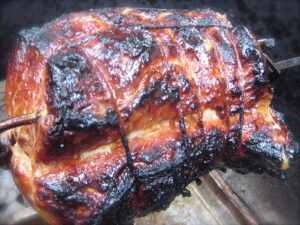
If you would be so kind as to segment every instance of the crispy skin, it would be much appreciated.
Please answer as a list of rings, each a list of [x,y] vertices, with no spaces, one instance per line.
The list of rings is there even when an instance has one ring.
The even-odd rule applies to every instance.
[[[21,191],[42,216],[52,224],[130,224],[134,216],[141,216],[149,212],[165,209],[177,194],[187,195],[186,185],[218,166],[232,167],[243,173],[251,171],[278,174],[288,166],[288,161],[297,149],[280,114],[270,107],[272,92],[265,69],[264,57],[254,36],[244,27],[233,27],[225,16],[209,10],[195,11],[120,8],[87,11],[65,15],[40,28],[22,31],[10,57],[7,74],[6,103],[10,117],[34,112],[42,114],[36,124],[14,129],[2,135],[2,145],[12,150],[11,169]]]

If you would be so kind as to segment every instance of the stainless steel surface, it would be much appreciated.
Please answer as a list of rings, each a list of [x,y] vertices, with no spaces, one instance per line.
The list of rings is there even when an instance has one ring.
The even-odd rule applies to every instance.
[[[204,181],[207,183],[210,188],[222,202],[230,211],[232,214],[240,224],[249,225],[258,225],[258,224],[257,220],[253,214],[249,209],[233,192],[230,188],[225,182],[222,178],[217,171],[214,170],[210,172],[210,173],[203,177]]]

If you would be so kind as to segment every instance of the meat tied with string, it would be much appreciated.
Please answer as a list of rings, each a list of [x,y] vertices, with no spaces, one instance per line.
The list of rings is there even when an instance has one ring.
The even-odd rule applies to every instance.
[[[243,26],[233,27],[225,16],[210,10],[197,10],[193,11],[119,8],[95,10],[65,15],[41,27],[21,31],[10,57],[7,74],[6,105],[10,117],[36,112],[40,116],[35,124],[12,129],[1,135],[1,147],[11,154],[10,167],[19,188],[39,214],[52,224],[131,224],[134,217],[166,208],[178,194],[189,195],[186,186],[214,168],[222,166],[234,168],[240,172],[267,172],[278,175],[286,168],[296,149],[281,115],[270,107],[273,93],[266,73],[265,58],[254,36]]]

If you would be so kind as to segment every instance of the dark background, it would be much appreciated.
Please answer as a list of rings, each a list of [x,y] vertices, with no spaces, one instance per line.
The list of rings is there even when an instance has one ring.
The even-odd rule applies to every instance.
[[[210,0],[170,1],[163,0],[147,1],[128,0],[102,1],[91,0],[85,1],[66,0],[58,1],[18,0],[4,1],[2,0],[0,4],[0,80],[5,79],[6,64],[10,49],[18,31],[25,28],[30,28],[33,26],[39,26],[65,13],[90,9],[91,8],[98,8],[124,6],[138,7],[196,9],[197,8],[211,8],[226,13],[234,25],[242,24],[246,26],[256,35],[258,39],[273,37],[276,41],[276,46],[267,53],[275,62],[300,55],[300,0],[253,0],[249,1],[241,0],[232,0],[226,1],[220,0],[208,1]],[[248,205],[258,218],[264,224],[273,223],[280,224],[300,224],[300,161],[298,157],[288,174],[289,178],[286,180],[280,180],[264,175],[263,176],[253,175],[241,176],[231,172],[222,175],[233,189]],[[286,70],[282,74],[273,84],[275,91],[275,97],[272,104],[276,110],[283,112],[290,128],[294,134],[297,141],[300,143],[300,65],[298,67]],[[272,220],[269,218],[275,215],[276,219]]]

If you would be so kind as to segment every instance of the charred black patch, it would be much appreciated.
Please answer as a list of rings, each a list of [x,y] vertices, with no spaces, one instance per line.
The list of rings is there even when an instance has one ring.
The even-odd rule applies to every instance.
[[[178,87],[173,87],[168,84],[167,80],[163,80],[153,81],[149,86],[148,88],[138,95],[133,104],[133,108],[137,109],[142,107],[148,103],[152,101],[154,101],[155,105],[161,105],[165,103],[166,101],[170,100],[172,104],[176,104],[179,100],[180,96],[179,89]]]
[[[107,15],[108,20],[112,22],[113,24],[120,25],[122,24],[124,19],[126,19],[127,16],[125,15],[114,14],[116,15],[108,16]],[[104,14],[105,16],[105,13]]]
[[[60,180],[52,179],[38,182],[39,187],[37,195],[40,201],[44,201],[47,202],[47,209],[52,211],[62,218],[65,224],[73,224],[76,218],[80,218],[85,222],[82,224],[110,224],[114,225],[125,224],[131,224],[134,215],[132,211],[131,195],[136,192],[137,188],[135,180],[128,167],[120,167],[119,170],[112,174],[110,172],[94,180],[89,179],[91,178],[78,176],[73,179],[72,177],[65,180]],[[94,198],[90,196],[89,192],[85,193],[85,187],[95,187],[100,191],[105,193],[105,200],[96,203]],[[78,212],[78,208],[90,210],[89,216],[87,216]]]
[[[142,153],[139,157],[142,161],[148,164],[151,164],[152,163],[160,157],[162,156],[162,153],[156,149],[154,148],[147,152],[142,152]]]
[[[230,116],[232,116],[241,111],[241,106],[237,105],[232,105],[230,109]]]
[[[215,26],[219,24],[218,20],[217,20],[215,15],[211,14],[207,15],[206,17],[202,18],[199,20],[197,20],[197,25],[205,26],[209,27],[207,26]]]
[[[238,124],[230,127],[230,132],[227,139],[226,146],[226,151],[227,149],[225,156],[223,153],[224,161],[225,161],[235,154],[238,147],[240,143],[241,139],[241,129],[240,124]]]
[[[235,52],[232,45],[229,44],[223,41],[222,42],[218,44],[218,48],[220,53],[220,55],[222,59],[225,63],[234,64],[236,63],[236,57]]]
[[[196,48],[201,46],[203,42],[203,37],[195,27],[190,27],[188,28],[183,28],[179,29],[179,36],[178,38],[179,42],[183,43],[186,49],[188,49],[195,50]]]
[[[92,113],[84,112],[80,112],[81,105],[86,99],[84,83],[88,76],[91,76],[90,71],[90,66],[86,61],[84,57],[77,53],[71,51],[63,53],[59,53],[51,57],[47,62],[49,74],[49,78],[48,82],[49,86],[48,93],[49,91],[49,100],[50,110],[53,114],[57,115],[53,125],[49,131],[49,136],[51,140],[62,135],[67,131],[86,130],[92,129],[94,130],[101,131],[107,128],[115,128],[119,125],[117,114],[114,110],[108,109],[107,114],[98,119]],[[95,82],[94,91],[102,91],[101,84]]]
[[[146,32],[140,32],[132,31],[129,35],[124,41],[121,41],[120,45],[119,45],[122,51],[127,54],[131,57],[136,57],[140,56],[143,60],[143,61],[148,62],[150,61],[150,55],[151,51],[155,48],[156,45],[150,33]]]
[[[220,132],[214,129],[213,131],[209,132],[206,137],[200,140],[197,144],[193,144],[192,139],[186,139],[183,134],[180,141],[175,141],[171,146],[164,146],[165,150],[172,149],[174,153],[172,160],[161,158],[150,165],[137,169],[140,182],[146,185],[146,188],[142,191],[147,200],[147,204],[146,211],[140,213],[143,215],[148,212],[157,210],[166,209],[175,197],[180,193],[184,196],[189,196],[189,192],[186,190],[186,186],[191,182],[198,179],[199,176],[205,174],[211,170],[215,163],[215,158],[224,148],[224,139]],[[190,174],[192,170],[194,174]]]
[[[266,166],[271,168],[274,165],[278,166],[282,161],[281,151],[283,150],[280,144],[273,144],[271,138],[268,134],[261,132],[260,133],[256,133],[249,141],[244,144],[244,149],[245,153],[250,154],[257,157],[262,159],[265,160]],[[268,165],[270,161],[271,165]]]
[[[300,149],[300,145],[299,143],[295,141],[295,139],[293,135],[289,130],[288,132],[288,137],[291,143],[291,145],[289,146],[285,146],[285,151],[289,159],[293,159],[297,156],[299,156],[298,153],[299,155]],[[291,163],[295,162],[297,161],[293,161]]]
[[[180,74],[179,77],[178,82],[179,86],[182,88],[183,93],[187,92],[191,87],[191,84],[189,80],[184,74]]]
[[[66,113],[62,115],[64,116],[59,116],[55,119],[55,123],[51,128],[49,131],[49,136],[50,138],[54,138],[57,136],[64,135],[64,132],[71,131],[90,130],[94,130],[100,132],[107,128],[117,128],[119,125],[117,112],[111,109],[109,109],[107,113],[102,117],[99,119],[95,118],[92,113],[86,113],[82,114],[75,111],[66,111]]]
[[[190,17],[188,17],[178,13],[174,13],[176,14],[169,15],[165,17],[166,22],[167,21],[174,22],[177,24],[191,24],[191,23],[194,19]]]
[[[199,143],[198,144],[198,148],[200,148],[200,151],[197,152],[201,152],[202,157],[205,167],[208,167],[209,170],[213,169],[214,163],[215,157],[216,159],[217,154],[223,150],[225,146],[225,140],[219,130],[210,130],[206,135],[205,139]]]
[[[295,149],[291,146],[287,147],[283,147],[283,146],[277,143],[273,143],[272,139],[267,133],[263,132],[259,132],[254,134],[249,141],[243,144],[243,148],[246,155],[237,161],[228,162],[228,166],[233,168],[237,171],[243,174],[250,172],[260,173],[267,172],[272,175],[281,177],[282,173],[281,169],[281,165],[283,161],[282,152],[286,152],[288,156],[287,149]]]
[[[253,88],[257,89],[269,83],[269,79],[267,75],[262,55],[258,49],[256,41],[251,37],[251,34],[249,30],[243,26],[239,26],[232,30],[233,34],[237,36],[238,40],[238,42],[237,47],[240,52],[241,58],[242,59],[244,63],[254,63],[255,65],[251,71],[249,72],[252,74],[253,78],[251,82],[252,82]]]
[[[8,167],[9,164],[11,159],[12,154],[10,146],[12,143],[12,141],[6,136],[2,136],[0,140],[0,166],[5,168]]]
[[[118,128],[119,122],[117,112],[110,108],[108,108],[106,114],[99,118],[96,118],[94,114],[88,111],[82,111],[82,109],[86,107],[87,101],[86,91],[85,89],[88,84],[89,80],[92,75],[90,65],[83,56],[71,50],[64,52],[59,52],[51,57],[49,59],[47,63],[49,73],[47,90],[49,94],[48,102],[50,114],[55,115],[55,120],[48,132],[49,143],[45,143],[49,155],[53,156],[62,155],[66,152],[77,151],[73,144],[74,138],[74,132],[81,131],[92,131],[100,134],[110,128]],[[95,82],[90,88],[93,91],[98,93],[104,91],[100,83]]]
[[[57,182],[45,182],[41,185],[44,186],[52,195],[53,199],[55,202],[63,207],[68,207],[72,208],[76,207],[80,205],[87,206],[89,202],[88,199],[87,195],[81,193],[79,188],[77,187],[64,182],[60,182],[56,181]],[[40,200],[48,200],[43,198],[45,197],[40,197]]]
[[[139,214],[140,216],[152,211],[162,210],[167,208],[174,198],[180,193],[186,194],[186,190],[185,188],[194,178],[189,175],[189,171],[193,168],[194,164],[188,163],[189,159],[186,153],[186,147],[182,141],[177,141],[172,145],[168,147],[175,150],[172,160],[162,159],[158,161],[147,167],[137,168],[139,179],[141,183],[147,185],[143,190],[143,196],[147,199],[146,203],[147,205],[145,210]]]
[[[87,62],[84,57],[77,53],[72,51],[58,53],[50,58],[49,58],[47,63],[49,75],[48,81],[49,87],[49,94],[51,107],[51,111],[61,113],[61,111],[65,111],[69,110],[76,109],[76,104],[86,99],[85,93],[83,88],[78,85],[86,78],[84,77],[90,76],[90,66]]]
[[[237,26],[239,27],[234,28],[232,32],[233,34],[237,36],[238,40],[237,48],[238,46],[238,48],[241,52],[242,59],[252,62],[260,62],[262,57],[261,54],[257,48],[257,44],[256,42],[251,36],[250,32],[246,27],[242,26]]]
[[[242,93],[242,90],[236,85],[232,85],[234,86],[230,89],[232,93],[232,97],[240,97]]]
[[[269,83],[269,78],[265,69],[265,65],[261,62],[257,64],[255,68],[254,68],[249,72],[251,73],[255,76],[254,77],[252,81],[253,86],[257,89]]]
[[[109,70],[109,78],[113,83],[115,89],[119,89],[128,88],[128,85],[132,84],[136,82],[141,70],[151,61],[151,57],[160,53],[155,42],[150,32],[144,30],[140,30],[127,28],[126,30],[108,30],[99,36],[98,37],[98,42],[102,47],[99,49],[95,50],[98,59],[106,65],[105,68]],[[126,58],[128,59],[129,56],[130,60],[123,60]]]
[[[90,219],[88,224],[94,225],[101,224],[124,225],[132,224],[134,215],[132,209],[132,199],[130,198],[131,194],[135,193],[137,188],[136,189],[135,179],[132,175],[129,170],[124,170],[125,176],[120,180],[118,184],[112,185],[110,189],[107,192],[107,196],[104,203],[101,206],[98,211],[93,214]]]
[[[30,29],[21,30],[19,33],[20,38],[26,41],[29,45],[34,46],[41,52],[39,53],[43,53],[53,44],[52,40],[56,33],[46,32],[47,26],[41,27],[43,28],[34,27]]]

